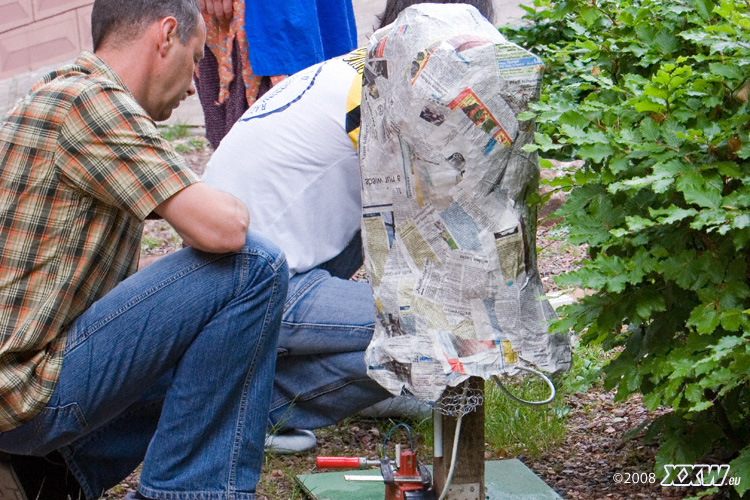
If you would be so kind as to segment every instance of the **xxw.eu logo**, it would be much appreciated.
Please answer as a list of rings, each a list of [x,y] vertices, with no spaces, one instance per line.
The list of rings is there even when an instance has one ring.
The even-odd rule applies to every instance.
[[[715,486],[723,486],[726,482],[730,485],[740,484],[740,477],[728,477],[730,469],[730,465],[712,465],[698,464],[696,465],[664,465],[666,476],[661,483],[662,486],[702,486],[706,487]]]

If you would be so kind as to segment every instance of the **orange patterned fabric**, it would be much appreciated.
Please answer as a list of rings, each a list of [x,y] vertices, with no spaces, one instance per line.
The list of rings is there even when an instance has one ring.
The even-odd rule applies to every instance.
[[[207,14],[203,14],[207,28],[206,45],[217,60],[220,79],[220,86],[218,98],[218,104],[224,103],[229,94],[229,86],[235,77],[232,67],[232,45],[235,38],[237,38],[241,57],[244,63],[241,77],[245,87],[245,92],[248,105],[252,105],[256,99],[262,76],[253,74],[249,61],[249,49],[244,25],[245,13],[245,0],[233,0],[233,18],[228,27],[222,27],[216,18]],[[272,86],[285,79],[285,75],[270,76]]]

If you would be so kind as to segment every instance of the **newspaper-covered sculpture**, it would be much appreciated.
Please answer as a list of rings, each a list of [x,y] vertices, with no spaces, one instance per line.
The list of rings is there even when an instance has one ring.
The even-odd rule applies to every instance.
[[[549,372],[567,369],[571,361],[568,337],[548,334],[547,321],[555,314],[547,301],[538,299],[544,293],[536,265],[535,243],[536,213],[525,204],[526,196],[537,189],[539,170],[536,156],[521,149],[533,139],[533,123],[518,121],[518,116],[540,93],[542,63],[539,58],[506,40],[474,7],[458,4],[420,4],[405,9],[394,23],[376,32],[369,42],[364,74],[359,147],[362,178],[363,219],[362,226],[366,267],[376,301],[376,330],[365,355],[369,375],[393,394],[410,393],[427,402],[437,402],[447,385],[454,386],[471,376],[484,377],[515,372],[516,367],[532,365]]]

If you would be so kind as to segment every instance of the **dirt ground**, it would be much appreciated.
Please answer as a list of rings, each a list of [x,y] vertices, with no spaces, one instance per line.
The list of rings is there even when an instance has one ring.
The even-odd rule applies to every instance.
[[[565,401],[570,410],[564,443],[559,447],[545,452],[538,456],[517,456],[563,498],[573,500],[625,500],[638,499],[671,500],[688,498],[698,493],[694,488],[663,488],[651,474],[654,470],[654,459],[657,449],[655,443],[644,443],[642,432],[631,439],[625,439],[626,433],[650,421],[666,410],[649,413],[638,396],[624,402],[615,402],[613,393],[592,389],[585,393],[566,395]],[[305,498],[294,481],[295,475],[315,472],[315,455],[336,454],[376,458],[385,433],[395,422],[369,419],[351,418],[333,427],[317,430],[318,448],[314,451],[293,456],[276,457],[266,456],[264,470],[258,489],[258,500],[284,500]],[[553,280],[556,275],[574,268],[585,253],[585,249],[568,244],[552,222],[541,223],[537,233],[538,268],[547,293],[558,290]],[[145,233],[142,255],[161,255],[176,250],[180,243],[169,226],[160,221],[149,221]],[[104,500],[120,499],[137,486],[138,475],[137,471],[125,481],[105,494]],[[211,151],[204,149],[183,154],[192,167],[201,174]],[[415,447],[428,457],[431,451],[417,435]],[[490,450],[485,453],[485,459],[509,458],[501,453]],[[729,498],[724,491],[705,499]]]

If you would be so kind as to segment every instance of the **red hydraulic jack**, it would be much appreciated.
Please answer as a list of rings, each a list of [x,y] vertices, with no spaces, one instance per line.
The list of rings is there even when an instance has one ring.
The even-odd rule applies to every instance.
[[[392,462],[388,457],[380,460],[369,459],[362,457],[332,457],[320,456],[316,458],[316,467],[321,468],[352,468],[365,469],[373,467],[381,467],[382,479],[375,476],[355,476],[359,478],[375,478],[384,482],[385,486],[385,500],[436,500],[437,496],[432,486],[432,480],[430,472],[422,463],[418,461],[415,454],[408,449],[400,452],[400,461],[395,473]]]

